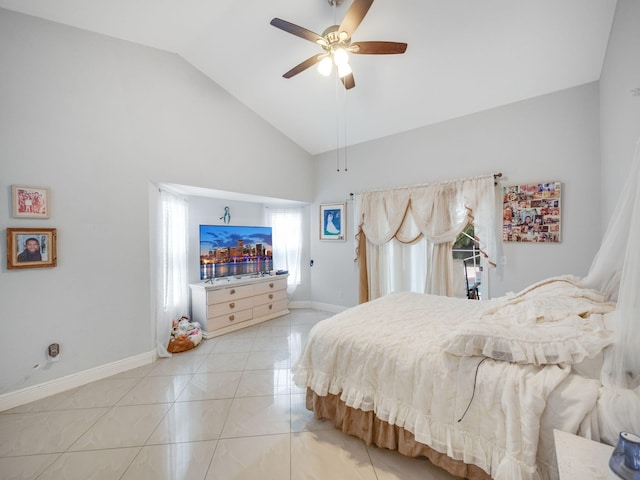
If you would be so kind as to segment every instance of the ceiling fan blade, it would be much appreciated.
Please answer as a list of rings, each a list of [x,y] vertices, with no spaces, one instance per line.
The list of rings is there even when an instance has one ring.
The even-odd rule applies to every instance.
[[[354,78],[353,73],[351,73],[341,78],[341,80],[346,89],[348,90],[355,87],[355,82]]]
[[[322,52],[322,54],[318,54],[311,57],[302,62],[284,74],[283,73],[283,77],[288,79],[298,74],[314,65],[328,55]]]
[[[407,43],[379,41],[366,41],[362,42],[353,42],[348,50],[355,54],[404,54],[407,48]]]
[[[373,2],[373,0],[354,0],[346,13],[344,18],[341,23],[339,29],[340,32],[346,32],[351,37],[362,21],[367,13]]]
[[[278,18],[273,18],[270,23],[272,25],[280,29],[304,39],[324,46],[327,44],[326,40],[320,35],[309,30],[305,28],[286,21]]]

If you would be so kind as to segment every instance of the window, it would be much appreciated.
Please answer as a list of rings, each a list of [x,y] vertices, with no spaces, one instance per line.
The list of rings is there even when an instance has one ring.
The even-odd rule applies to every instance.
[[[470,222],[456,239],[452,251],[454,262],[454,276],[456,296],[466,296],[466,298],[480,300],[483,296],[482,292],[483,276],[483,259],[479,249],[479,245],[474,235],[474,226]]]
[[[293,294],[296,288],[300,283],[302,240],[302,228],[303,210],[300,208],[291,208],[289,209],[273,209],[271,212],[271,221],[273,236],[273,250],[274,268],[278,270],[287,270],[289,274],[287,291],[289,295]]]

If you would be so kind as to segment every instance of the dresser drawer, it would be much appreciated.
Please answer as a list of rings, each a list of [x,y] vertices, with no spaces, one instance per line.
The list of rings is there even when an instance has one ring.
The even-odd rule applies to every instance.
[[[254,289],[255,285],[246,285],[244,286],[230,287],[217,290],[212,290],[207,292],[207,304],[209,305],[222,302],[232,301],[236,299],[249,297],[255,294]]]
[[[251,309],[233,312],[211,318],[208,319],[207,324],[208,331],[211,332],[222,328],[227,327],[252,319],[252,308]]]
[[[242,298],[235,300],[227,301],[208,306],[208,318],[224,315],[236,312],[243,310],[251,309],[253,305],[253,300],[250,296],[249,298]]]
[[[274,302],[262,305],[257,306],[253,308],[253,317],[256,318],[264,316],[283,311],[287,309],[287,300],[280,300]]]
[[[277,290],[272,292],[254,296],[253,299],[253,307],[282,300],[286,300],[287,297],[286,290]]]
[[[258,295],[275,291],[280,290],[286,290],[287,284],[286,279],[271,280],[267,282],[257,283],[259,284],[254,285],[255,291],[254,289],[254,294]]]

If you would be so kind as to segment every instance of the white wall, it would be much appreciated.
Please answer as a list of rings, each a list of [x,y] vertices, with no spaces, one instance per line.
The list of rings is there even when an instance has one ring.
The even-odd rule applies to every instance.
[[[504,244],[504,251],[507,261],[503,272],[490,274],[490,295],[494,297],[523,288],[534,281],[558,274],[585,275],[600,242],[600,209],[599,108],[598,85],[593,83],[359,145],[347,149],[349,173],[336,172],[336,152],[316,156],[316,212],[319,204],[344,201],[352,192],[419,184],[503,172],[503,185],[552,181],[561,181],[563,186],[562,239],[561,244]],[[318,218],[312,214],[311,237],[311,255],[315,262],[312,272],[312,297],[315,302],[351,306],[358,303],[357,269],[353,262],[354,253],[353,242],[337,243],[318,241]],[[353,238],[352,224],[353,210],[348,203],[348,237]]]
[[[175,183],[308,202],[314,198],[311,156],[175,55],[0,9],[0,189],[4,192],[0,206],[0,234],[4,236],[7,227],[52,227],[58,230],[58,267],[47,269],[7,270],[4,261],[0,273],[0,315],[6,332],[0,338],[0,393],[14,391],[149,351],[153,348],[151,329],[154,304],[149,247],[154,231],[152,209],[155,198],[151,184],[158,182]],[[48,186],[51,190],[51,218],[47,220],[11,219],[10,186],[14,184]],[[61,361],[46,366],[46,346],[53,342],[61,343]],[[5,258],[5,244],[3,240],[0,253]]]
[[[640,139],[640,92],[633,96],[632,90],[640,88],[640,2],[636,0],[618,0],[614,23],[607,50],[600,81],[601,117],[601,126],[603,205],[602,228],[606,227],[609,218],[616,205],[617,194],[624,184],[631,165],[636,144]]]

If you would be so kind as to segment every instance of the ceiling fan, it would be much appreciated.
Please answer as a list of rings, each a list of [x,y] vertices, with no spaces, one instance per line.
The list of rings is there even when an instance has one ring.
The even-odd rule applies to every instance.
[[[374,0],[354,0],[352,4],[347,11],[340,25],[334,25],[326,28],[321,35],[302,27],[278,18],[273,19],[270,24],[282,30],[322,46],[323,52],[312,56],[294,67],[283,75],[284,78],[290,78],[318,63],[319,72],[327,76],[331,73],[332,65],[336,65],[338,75],[347,90],[355,87],[355,81],[351,67],[348,62],[350,53],[357,54],[401,54],[405,52],[407,47],[406,43],[382,41],[372,41],[352,42],[351,37],[364,18],[372,4]],[[328,0],[330,5],[335,6],[340,4],[343,0]]]

